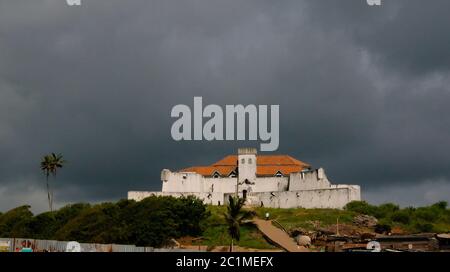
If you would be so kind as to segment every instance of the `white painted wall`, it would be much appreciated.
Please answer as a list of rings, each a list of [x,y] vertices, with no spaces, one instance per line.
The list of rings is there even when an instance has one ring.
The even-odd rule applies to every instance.
[[[321,168],[312,171],[296,173],[291,173],[289,179],[289,186],[288,191],[306,190],[319,189],[330,188],[331,184],[327,177],[323,168]]]
[[[180,192],[193,192],[197,193],[210,192],[214,192],[231,193],[236,191],[237,178],[207,178],[203,176],[193,172],[171,172],[168,170],[163,170],[164,174],[161,175],[165,178],[162,182],[162,192],[172,192],[176,193]]]
[[[247,192],[247,204],[252,205],[260,206],[262,202],[265,207],[284,208],[304,207],[305,208],[342,208],[349,202],[361,199],[360,187],[356,185],[332,185],[326,175],[324,169],[321,168],[316,170],[298,173],[293,173],[288,177],[256,177],[256,153],[252,154],[252,150],[244,150],[238,155],[239,163],[239,180],[244,181],[246,178],[250,183],[240,182],[239,187],[240,197],[245,189]],[[204,201],[204,203],[215,205],[222,204],[227,201],[228,195],[236,193],[237,178],[221,178],[203,177],[202,175],[192,172],[171,172],[170,170],[164,169],[161,174],[162,186],[162,192],[128,192],[128,199],[133,199],[139,201],[151,195],[162,196],[172,196],[177,197],[193,195]],[[243,158],[245,160],[243,164],[240,163]]]
[[[247,205],[260,206],[275,208],[325,208],[342,209],[348,202],[360,200],[360,187],[355,185],[340,185],[339,187],[324,189],[305,190],[277,192],[251,192],[247,193]],[[205,204],[216,205],[228,204],[228,195],[234,195],[234,193],[228,193],[226,194],[218,192],[214,193],[205,193],[187,192],[183,193],[163,192],[140,192],[130,191],[128,194],[128,199],[132,199],[138,201],[150,196],[168,196],[179,197],[191,195],[195,196],[202,200]],[[242,197],[242,191],[239,195]]]
[[[352,186],[346,188],[330,189],[321,189],[309,190],[263,193],[252,193],[248,195],[248,205],[261,206],[261,201],[264,207],[279,208],[295,208],[299,207],[308,208],[334,208],[341,209],[348,203],[355,200],[360,200],[359,195]]]
[[[153,196],[167,196],[178,197],[189,196],[191,195],[196,197],[203,201],[205,204],[214,205],[223,205],[224,203],[224,194],[222,193],[183,193],[155,192],[133,191],[129,191],[131,192],[128,192],[128,199],[131,200],[140,201],[148,197]]]
[[[193,172],[171,172],[168,170],[163,170],[162,192],[212,192],[233,193],[236,191],[237,179],[228,177],[224,178],[219,178],[205,177]],[[254,180],[254,184],[250,183],[250,184],[243,183],[239,185],[239,191],[245,190],[253,192],[288,191],[289,177],[259,177]]]
[[[250,183],[255,183],[256,181],[256,170],[257,165],[256,158],[256,149],[250,148],[243,148],[238,150],[238,169],[239,173],[238,176],[239,180],[239,184],[243,184],[246,180]]]
[[[281,191],[287,191],[288,189],[289,177],[258,177],[256,180],[255,184],[252,188],[252,192],[262,192]]]

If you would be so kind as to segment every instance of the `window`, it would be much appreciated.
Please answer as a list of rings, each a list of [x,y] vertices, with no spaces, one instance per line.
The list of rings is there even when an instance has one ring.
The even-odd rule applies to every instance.
[[[236,178],[237,176],[235,172],[233,170],[229,175],[230,178]]]
[[[279,171],[274,175],[277,177],[283,177],[283,174]]]
[[[248,164],[252,164],[252,159],[250,157],[248,160]]]
[[[245,159],[243,159],[245,158],[241,159],[241,164],[245,164]]]
[[[213,177],[214,178],[220,178],[220,174],[218,172],[214,172]]]

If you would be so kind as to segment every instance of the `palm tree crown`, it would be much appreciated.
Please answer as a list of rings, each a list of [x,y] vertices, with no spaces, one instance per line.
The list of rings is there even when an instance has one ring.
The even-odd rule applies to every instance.
[[[227,207],[227,211],[224,215],[228,226],[228,232],[231,238],[231,245],[230,250],[232,250],[233,244],[233,240],[240,241],[240,226],[245,220],[249,220],[254,216],[254,212],[242,209],[245,203],[245,198],[234,197],[230,195],[229,198],[229,203]]]
[[[46,176],[46,183],[47,187],[48,199],[50,211],[53,211],[53,193],[49,185],[49,177],[51,173],[55,178],[58,169],[63,167],[63,165],[67,162],[63,160],[63,156],[60,154],[56,155],[55,153],[50,153],[52,154],[46,155],[44,156],[41,161],[41,169],[44,173]]]

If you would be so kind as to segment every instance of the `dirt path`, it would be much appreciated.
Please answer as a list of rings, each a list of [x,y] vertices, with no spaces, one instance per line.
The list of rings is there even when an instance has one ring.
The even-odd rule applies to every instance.
[[[272,225],[272,220],[264,220],[257,218],[253,220],[255,224],[262,233],[269,239],[276,244],[283,248],[289,252],[309,252],[309,250],[304,247],[298,246],[294,240],[284,231]]]

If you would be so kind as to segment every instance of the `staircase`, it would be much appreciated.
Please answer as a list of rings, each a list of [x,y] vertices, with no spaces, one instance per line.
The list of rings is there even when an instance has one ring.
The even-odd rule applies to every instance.
[[[289,252],[309,252],[309,250],[302,246],[298,246],[296,242],[284,231],[276,227],[272,224],[272,220],[264,220],[257,218],[253,220],[254,223],[267,239],[268,239],[280,247],[284,249]]]

